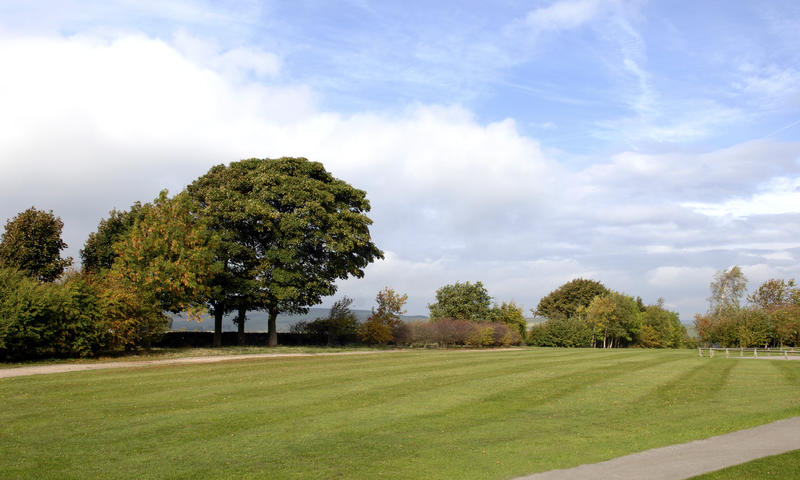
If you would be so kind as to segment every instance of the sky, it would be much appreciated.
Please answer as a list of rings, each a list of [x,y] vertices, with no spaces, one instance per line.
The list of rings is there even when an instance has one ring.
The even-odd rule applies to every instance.
[[[438,287],[457,282],[482,281],[497,302],[513,300],[530,312],[543,296],[574,277],[590,278],[654,304],[659,297],[687,323],[705,310],[714,272],[741,265],[752,290],[769,278],[800,278],[800,5],[796,0],[718,1],[571,0],[471,2],[367,1],[3,0],[0,13],[0,225],[29,207],[52,211],[64,221],[65,254],[77,258],[85,240],[112,208],[126,209],[136,201],[151,201],[163,187],[175,194],[214,165],[255,157],[301,156],[323,163],[335,176],[366,192],[371,204],[372,236],[386,258],[367,267],[364,278],[340,281],[337,296],[353,296],[355,308],[371,308],[377,291],[386,286],[408,295],[407,313],[425,315]]]

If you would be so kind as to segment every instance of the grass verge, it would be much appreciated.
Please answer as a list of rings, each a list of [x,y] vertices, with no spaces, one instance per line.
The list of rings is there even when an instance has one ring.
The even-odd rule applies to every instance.
[[[800,414],[800,362],[762,362],[700,358],[692,351],[522,349],[509,351],[433,351],[333,357],[275,358],[187,366],[173,365],[0,379],[0,469],[6,478],[357,478],[502,479],[539,471],[600,461],[634,452],[725,433]]]
[[[767,457],[739,465],[692,478],[692,480],[731,480],[750,479],[754,480],[765,479],[795,479],[800,478],[800,449],[783,454]]]

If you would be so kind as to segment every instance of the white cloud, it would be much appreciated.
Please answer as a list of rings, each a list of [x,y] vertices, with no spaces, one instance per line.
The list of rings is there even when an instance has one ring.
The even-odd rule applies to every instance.
[[[179,52],[199,65],[213,70],[238,81],[248,81],[248,74],[257,77],[275,77],[280,71],[280,58],[273,53],[261,51],[248,47],[239,47],[223,50],[216,42],[193,36],[180,29],[174,36],[172,43]]]
[[[605,7],[613,2],[598,0],[560,0],[546,7],[539,8],[528,13],[526,17],[526,23],[533,28],[541,30],[564,30],[577,28],[587,23],[592,20],[599,14],[603,12]]]
[[[754,192],[754,182],[767,183],[774,177],[797,178],[799,145],[761,141],[703,154],[622,154],[573,174],[547,155],[537,141],[520,133],[513,118],[482,124],[464,106],[415,104],[398,111],[368,111],[347,115],[320,110],[313,91],[304,85],[270,86],[254,78],[281,76],[278,59],[265,52],[221,50],[215,45],[177,36],[169,42],[139,35],[123,35],[108,40],[89,37],[0,37],[0,62],[5,66],[0,81],[0,222],[31,206],[53,210],[65,220],[65,238],[73,256],[109,209],[153,198],[162,187],[178,190],[214,165],[248,157],[306,156],[324,163],[335,175],[366,191],[373,205],[374,239],[388,253],[385,261],[369,266],[366,279],[342,282],[342,293],[356,296],[360,306],[370,306],[378,289],[387,285],[410,294],[409,311],[422,314],[439,286],[457,281],[483,281],[498,300],[513,299],[529,308],[560,284],[579,276],[597,279],[653,302],[657,297],[690,298],[692,293],[677,288],[675,271],[655,269],[662,265],[696,269],[696,286],[705,292],[716,258],[692,265],[683,257],[707,255],[690,249],[708,246],[710,235],[721,246],[747,245],[737,230],[728,230],[681,206],[686,201],[712,203],[735,192]],[[768,224],[750,246],[763,247],[762,256],[794,249],[792,232],[774,234]],[[686,313],[697,307],[688,300],[679,306]]]
[[[704,283],[706,287],[710,282],[716,270],[712,268],[704,267],[668,266],[663,266],[652,270],[648,274],[648,282],[655,287],[664,288],[673,288]]]
[[[772,180],[758,193],[742,198],[733,198],[722,202],[710,203],[688,202],[682,205],[702,214],[714,217],[734,217],[738,218],[763,215],[800,214],[800,178],[778,178]]]

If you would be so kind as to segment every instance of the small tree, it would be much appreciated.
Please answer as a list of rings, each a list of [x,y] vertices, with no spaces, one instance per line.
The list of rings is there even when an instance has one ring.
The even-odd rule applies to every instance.
[[[324,318],[318,318],[309,323],[302,322],[295,327],[297,331],[315,336],[324,338],[328,346],[332,346],[343,338],[357,334],[359,325],[356,317],[350,309],[353,299],[348,297],[344,297],[334,302],[331,308],[328,316]]]
[[[63,222],[50,211],[44,212],[31,207],[7,222],[0,243],[0,266],[17,269],[24,274],[37,279],[42,282],[52,282],[62,274],[65,268],[72,264],[72,257],[60,259],[60,252],[68,246],[61,238]]]
[[[365,343],[372,344],[382,344],[390,342],[394,339],[394,331],[400,327],[402,323],[400,316],[406,312],[403,308],[407,300],[407,294],[400,295],[388,287],[386,287],[376,295],[377,309],[373,307],[371,316],[368,319],[360,328],[360,336]]]
[[[757,290],[747,297],[749,303],[759,308],[769,311],[773,309],[800,303],[800,288],[797,287],[794,279],[788,281],[773,278],[762,283]]]
[[[513,327],[524,337],[527,329],[527,322],[523,314],[523,308],[512,301],[508,302],[503,301],[501,305],[494,304],[490,312],[489,321],[503,323]]]
[[[708,299],[709,303],[709,311],[713,314],[721,314],[728,311],[734,311],[740,309],[740,301],[746,292],[747,280],[739,266],[735,266],[728,270],[720,270],[715,274],[714,279],[710,285],[711,295]]]
[[[491,297],[482,283],[478,281],[474,285],[469,282],[446,285],[436,290],[436,303],[428,305],[431,321],[444,318],[474,321],[483,321],[488,319],[490,314]]]

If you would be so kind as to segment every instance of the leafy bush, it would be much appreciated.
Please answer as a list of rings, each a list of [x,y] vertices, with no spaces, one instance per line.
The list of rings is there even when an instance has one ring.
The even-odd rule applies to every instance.
[[[352,340],[358,334],[359,328],[359,324],[357,319],[350,309],[353,299],[348,297],[344,297],[334,303],[328,316],[324,318],[318,318],[310,322],[299,322],[292,327],[292,332],[307,335],[314,343],[324,344],[331,346],[335,344],[342,344]]]
[[[566,318],[555,316],[542,324],[535,325],[531,328],[528,334],[527,343],[534,346],[557,347],[592,347],[592,327],[586,322],[577,317]]]
[[[409,345],[425,345],[433,343],[443,347],[450,346],[463,346],[484,347],[517,345],[521,343],[521,337],[519,333],[514,327],[503,323],[489,322],[476,322],[447,318],[426,322],[414,322],[407,324],[408,336],[402,343]]]
[[[0,269],[0,358],[11,360],[27,358],[85,356],[95,355],[106,347],[109,339],[107,327],[102,322],[103,314],[102,305],[85,276],[75,273],[68,274],[61,284],[42,284],[14,269]]]

